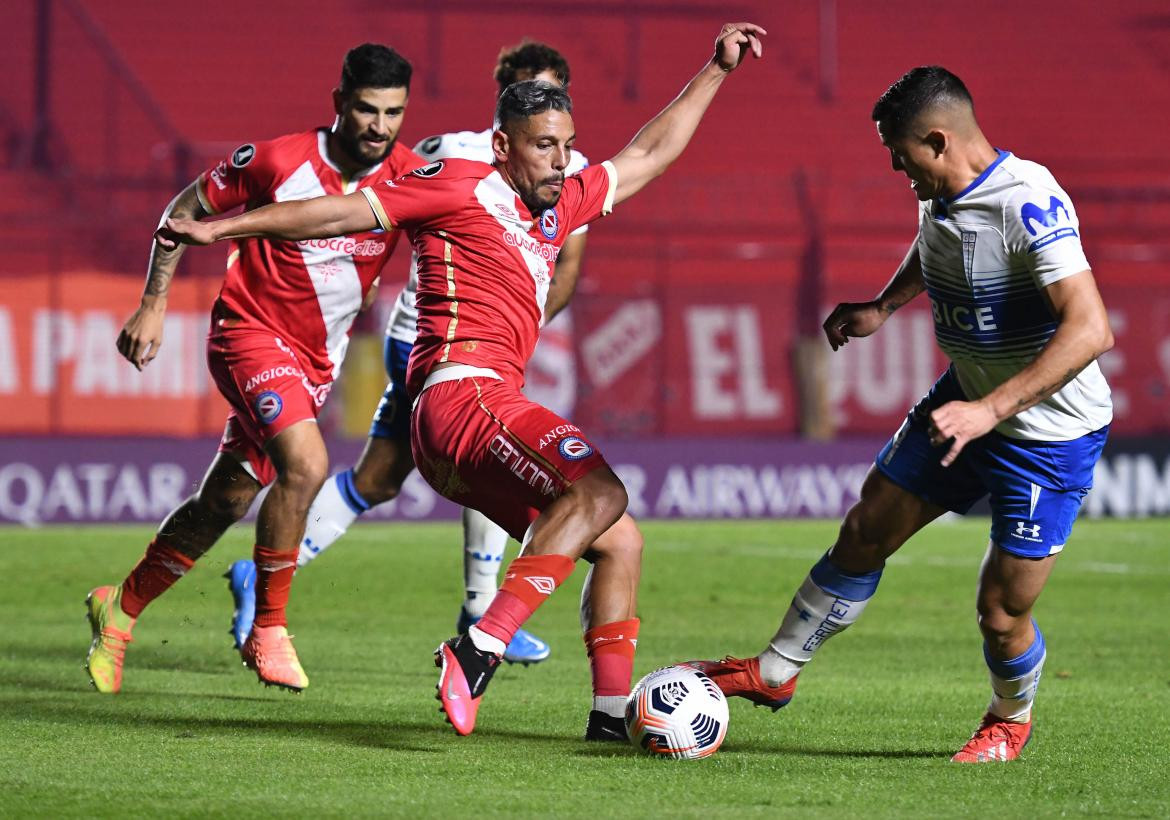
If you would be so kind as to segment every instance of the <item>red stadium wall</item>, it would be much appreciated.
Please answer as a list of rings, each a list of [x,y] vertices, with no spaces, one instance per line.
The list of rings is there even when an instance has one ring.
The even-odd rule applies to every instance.
[[[836,2],[835,71],[823,71],[816,3],[745,2],[715,9],[708,2],[517,4],[488,13],[471,3],[342,1],[324,18],[316,2],[237,5],[214,0],[178,11],[164,3],[52,1],[45,128],[36,126],[36,1],[15,0],[0,51],[6,82],[0,90],[0,394],[10,398],[0,433],[215,433],[222,424],[223,404],[208,388],[198,338],[222,268],[222,253],[192,251],[176,285],[164,356],[142,376],[113,355],[113,337],[138,297],[150,233],[166,200],[197,172],[235,144],[327,122],[341,54],[363,39],[391,42],[415,63],[416,74],[404,140],[487,123],[494,89],[489,74],[499,47],[527,35],[557,44],[571,61],[580,147],[595,161],[613,154],[697,70],[724,15],[757,19],[771,30],[766,58],[731,77],[688,151],[665,177],[593,229],[571,325],[552,340],[532,379],[572,403],[574,420],[604,436],[795,434],[801,429],[802,398],[794,350],[834,301],[867,298],[885,283],[914,233],[914,202],[873,134],[868,107],[889,82],[911,65],[940,61],[967,79],[984,127],[995,144],[1049,165],[1078,203],[1087,250],[1114,320],[1118,348],[1102,361],[1115,388],[1119,431],[1154,434],[1170,428],[1170,173],[1161,134],[1170,133],[1170,69],[1165,61],[1164,3],[1143,0],[1112,7],[1081,0],[1053,9],[1000,2],[981,4],[978,16],[908,3]],[[876,337],[824,358],[825,407],[843,433],[887,433],[941,368],[925,310],[921,305],[898,316]],[[386,279],[406,276],[403,254]],[[383,297],[393,297],[398,282],[385,281]],[[376,318],[361,327],[377,334]]]

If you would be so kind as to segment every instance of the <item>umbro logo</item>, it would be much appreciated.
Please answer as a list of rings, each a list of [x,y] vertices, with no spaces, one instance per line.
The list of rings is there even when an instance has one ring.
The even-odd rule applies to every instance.
[[[549,595],[556,589],[556,583],[554,578],[545,576],[528,576],[525,580],[533,586],[537,591],[543,595]]]
[[[617,636],[601,636],[597,637],[592,640],[592,645],[596,646],[603,643],[614,642],[620,641],[625,639],[624,633]]]

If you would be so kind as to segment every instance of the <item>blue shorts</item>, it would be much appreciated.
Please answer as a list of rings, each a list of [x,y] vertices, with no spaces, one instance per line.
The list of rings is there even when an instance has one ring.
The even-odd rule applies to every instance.
[[[966,400],[952,370],[948,369],[919,403],[910,411],[905,422],[880,452],[874,464],[879,472],[917,497],[957,513],[965,513],[979,500],[988,495],[992,513],[991,540],[1005,551],[1026,558],[1040,558],[1061,552],[1070,534],[1082,502],[1091,487],[1095,465],[1101,455],[1109,426],[1069,441],[1036,441],[1011,438],[994,431],[967,444],[951,467],[940,465],[948,445],[931,446],[929,439],[930,412],[951,401]]]
[[[406,371],[413,344],[386,336],[384,343],[384,364],[389,380],[387,387],[374,415],[368,437],[373,438],[384,438],[410,442],[410,422],[412,403],[406,391]]]

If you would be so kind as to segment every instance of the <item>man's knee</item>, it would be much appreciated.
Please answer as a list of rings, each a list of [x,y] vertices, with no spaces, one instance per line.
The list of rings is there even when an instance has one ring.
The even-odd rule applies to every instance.
[[[977,604],[977,619],[980,630],[989,644],[994,647],[1014,641],[1022,631],[1027,629],[1031,620],[1031,607],[1013,606],[1000,599],[990,599],[980,594]]]
[[[277,473],[276,483],[283,490],[309,501],[316,495],[328,475],[328,457],[324,451],[311,450],[292,454],[285,458]]]
[[[198,510],[203,514],[199,517],[207,517],[214,521],[229,525],[238,521],[246,515],[259,491],[248,487],[203,486],[191,499]]]
[[[213,522],[225,528],[245,517],[261,488],[260,484],[245,470],[243,465],[229,456],[220,455],[214,463],[198,489],[183,506],[193,510],[196,519]]]
[[[625,487],[610,469],[595,471],[587,477],[588,485],[582,493],[582,501],[587,506],[589,514],[594,520],[607,522],[607,529],[622,516],[628,506],[628,497]]]
[[[630,516],[622,515],[619,520],[597,539],[584,557],[591,561],[603,555],[608,558],[616,558],[629,563],[640,564],[644,545],[644,540],[639,528]]]
[[[401,439],[387,438],[369,438],[365,448],[354,469],[354,484],[361,497],[372,507],[397,498],[406,478],[415,467],[409,443]]]
[[[893,535],[878,511],[873,509],[871,504],[861,500],[849,510],[841,524],[837,540],[833,547],[832,556],[839,565],[860,561],[864,563],[880,562],[902,545]]]

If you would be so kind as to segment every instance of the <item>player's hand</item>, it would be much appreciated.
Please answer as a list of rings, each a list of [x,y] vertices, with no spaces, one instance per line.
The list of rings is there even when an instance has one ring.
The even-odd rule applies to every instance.
[[[713,59],[722,71],[731,72],[740,65],[749,50],[759,59],[762,55],[762,43],[760,38],[768,33],[761,27],[750,22],[724,24],[717,38],[715,52]]]
[[[140,371],[157,356],[162,340],[165,309],[153,306],[141,305],[126,322],[118,337],[116,345],[119,353]]]
[[[179,244],[196,245],[208,245],[217,241],[211,224],[184,218],[167,218],[154,235],[155,241],[165,250],[174,250]]]
[[[942,458],[941,463],[943,467],[951,466],[967,443],[989,433],[999,421],[990,406],[984,402],[952,401],[931,412],[929,430],[931,443],[936,446],[950,443],[948,451]]]
[[[850,337],[864,337],[872,334],[883,324],[887,316],[879,307],[876,301],[863,303],[839,303],[822,325],[822,327],[834,352],[847,343]]]

